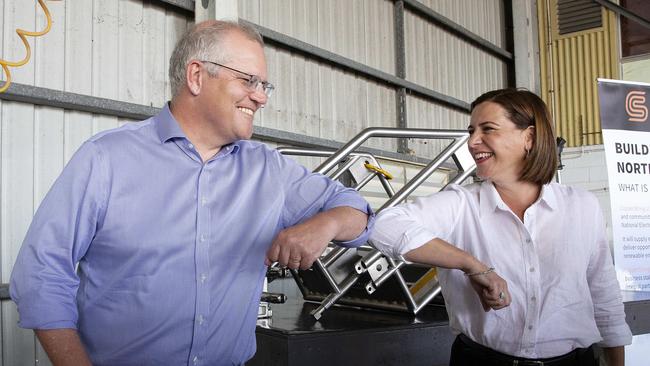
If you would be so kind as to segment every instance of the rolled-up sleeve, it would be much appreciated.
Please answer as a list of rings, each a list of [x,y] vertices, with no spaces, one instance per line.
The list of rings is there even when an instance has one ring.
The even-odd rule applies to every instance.
[[[76,328],[78,318],[76,297],[79,281],[76,271],[76,266],[86,252],[99,224],[107,191],[106,182],[106,166],[99,149],[93,142],[86,142],[74,155],[43,200],[32,221],[18,255],[11,275],[10,294],[17,306],[19,314],[19,326],[24,328],[39,329]]]
[[[463,197],[452,187],[447,191],[435,193],[429,196],[417,198],[413,202],[392,207],[381,211],[378,215],[370,241],[376,248],[386,255],[396,259],[402,259],[402,255],[423,245],[435,238],[447,240],[459,216],[459,211]]]
[[[284,178],[285,198],[285,210],[283,221],[284,227],[290,227],[307,219],[318,213],[338,207],[351,207],[368,215],[368,222],[364,231],[354,239],[347,241],[337,241],[336,244],[345,247],[358,247],[367,241],[375,221],[375,215],[366,200],[354,189],[344,187],[343,185],[321,174],[309,172],[306,168],[289,159],[278,154],[278,162]]]
[[[597,326],[603,339],[598,345],[602,347],[613,347],[632,344],[632,335],[630,329],[625,319],[625,314],[619,285],[617,279],[605,231],[605,225],[600,208],[594,197],[593,202],[593,209],[584,212],[593,212],[595,216],[595,226],[596,244],[591,256],[587,272],[587,279],[594,307],[594,315]]]

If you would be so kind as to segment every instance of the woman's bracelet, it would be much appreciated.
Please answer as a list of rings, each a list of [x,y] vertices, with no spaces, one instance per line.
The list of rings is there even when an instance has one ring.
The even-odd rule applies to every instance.
[[[465,275],[469,277],[481,275],[485,275],[495,271],[495,267],[491,267],[487,269],[487,270],[479,272],[469,273],[465,273]]]

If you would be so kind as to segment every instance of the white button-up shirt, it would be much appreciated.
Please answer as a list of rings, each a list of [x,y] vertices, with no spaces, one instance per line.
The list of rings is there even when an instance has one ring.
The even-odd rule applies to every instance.
[[[396,258],[438,237],[468,252],[487,265],[495,268],[497,273],[507,281],[512,297],[511,305],[501,310],[484,312],[477,295],[462,271],[439,268],[438,275],[450,320],[450,327],[454,333],[463,333],[480,344],[510,355],[529,358],[547,358],[567,353],[578,347],[587,347],[594,343],[607,347],[631,344],[632,335],[628,326],[605,232],[603,217],[596,198],[586,191],[553,183],[543,186],[538,200],[525,211],[523,223],[502,200],[491,181],[463,186],[453,185],[447,190],[380,212],[370,241],[386,255]]]

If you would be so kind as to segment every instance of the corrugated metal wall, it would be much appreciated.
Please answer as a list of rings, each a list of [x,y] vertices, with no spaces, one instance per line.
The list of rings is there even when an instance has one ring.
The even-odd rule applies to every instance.
[[[168,99],[167,74],[168,56],[177,39],[188,25],[186,18],[151,1],[131,0],[127,1],[101,0],[46,2],[54,20],[51,32],[41,38],[29,39],[33,52],[31,61],[23,67],[12,69],[13,82],[149,105],[160,106]],[[20,245],[36,208],[54,180],[77,147],[93,134],[128,121],[110,117],[14,102],[0,101],[0,152],[1,156],[0,205],[0,250],[2,282],[7,283]],[[44,13],[35,1],[0,0],[2,27],[2,58],[10,60],[22,59],[25,50],[15,31],[16,27],[31,30],[42,29],[45,23]],[[2,306],[2,365],[18,365],[49,364],[32,332],[16,328],[17,316],[13,302],[3,301]]]
[[[559,34],[557,22],[557,0],[549,0],[538,2],[540,48],[544,46],[540,53],[540,66],[542,74],[542,96],[551,108],[554,114],[556,133],[567,140],[567,146],[573,147],[587,145],[602,144],[596,78],[617,79],[619,74],[618,49],[616,38],[616,18],[613,13],[603,8],[603,26],[589,30],[561,35]]]
[[[266,51],[271,78],[278,89],[269,102],[258,121],[261,126],[296,132],[341,142],[347,141],[368,126],[388,127],[395,126],[396,116],[395,92],[391,88],[333,67],[278,48],[269,43]],[[249,21],[388,73],[394,73],[393,2],[384,0],[239,0],[240,17]],[[396,140],[370,141],[369,146],[395,151]]]
[[[12,70],[13,82],[158,107],[169,98],[167,75],[168,58],[178,37],[191,23],[191,15],[156,0],[64,0],[47,2],[53,17],[53,28],[46,36],[28,40],[33,46],[32,60],[23,67]],[[7,283],[20,245],[35,210],[52,183],[78,146],[93,134],[130,121],[122,118],[0,100],[0,271],[2,283]],[[270,44],[267,48],[270,78],[279,88],[259,118],[258,124],[280,130],[344,142],[367,126],[396,126],[396,90],[383,84]],[[395,71],[393,0],[239,0],[240,17],[393,75]],[[407,11],[405,28],[407,79],[468,102],[483,91],[506,85],[504,63]],[[504,23],[501,0],[482,0],[479,7],[471,0],[456,2],[428,1],[424,3],[498,45],[503,45]],[[43,12],[34,1],[0,0],[1,58],[13,60],[23,58],[24,49],[14,29],[40,30],[45,22]],[[1,365],[50,364],[31,332],[16,328],[17,314],[12,302],[2,303]],[[407,96],[408,126],[431,128],[466,128],[468,114],[415,96]],[[411,141],[413,152],[430,157],[440,149],[440,144]],[[395,152],[396,141],[386,140],[369,143],[374,147]],[[316,165],[320,158],[298,159],[309,165]]]
[[[505,63],[484,51],[435,25],[418,15],[407,12],[405,19],[406,59],[406,79],[464,101],[470,102],[485,91],[505,87],[507,82]],[[420,2],[498,46],[504,47],[504,12],[501,0],[477,0],[441,1],[427,0]],[[430,128],[465,129],[469,123],[468,114],[439,105],[434,104],[415,96],[408,96],[407,101],[407,108],[409,127]],[[435,156],[446,143],[415,140],[410,143],[410,148],[419,156]]]

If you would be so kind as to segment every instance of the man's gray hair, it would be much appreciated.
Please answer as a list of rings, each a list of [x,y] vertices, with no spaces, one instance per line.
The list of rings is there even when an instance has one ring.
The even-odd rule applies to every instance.
[[[187,31],[177,43],[170,59],[169,72],[169,76],[172,95],[174,97],[179,93],[186,81],[186,68],[191,60],[207,60],[218,63],[228,63],[230,56],[220,48],[223,38],[232,31],[238,31],[251,40],[257,42],[262,46],[264,45],[262,38],[258,32],[253,28],[247,25],[243,25],[233,21],[226,21],[210,20],[195,25]],[[213,70],[216,70],[211,63],[207,69],[210,76],[216,76]]]

